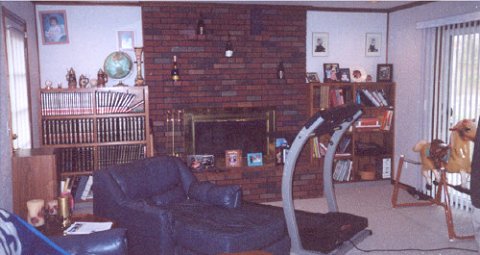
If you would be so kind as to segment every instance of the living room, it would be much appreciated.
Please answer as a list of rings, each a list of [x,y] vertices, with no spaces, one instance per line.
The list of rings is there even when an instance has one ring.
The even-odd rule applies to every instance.
[[[154,146],[158,154],[184,154],[186,149],[178,145],[187,137],[172,130],[167,120],[169,112],[188,109],[243,108],[275,109],[276,132],[291,140],[308,118],[306,72],[317,72],[323,81],[323,63],[339,63],[341,67],[363,69],[377,81],[377,64],[393,64],[393,81],[396,85],[394,122],[393,165],[397,164],[401,154],[414,155],[411,149],[416,142],[427,137],[428,117],[429,111],[425,109],[425,101],[423,30],[416,27],[421,23],[477,12],[479,2],[444,1],[440,2],[405,2],[406,6],[389,9],[354,7],[341,8],[336,3],[330,8],[327,3],[321,7],[278,2],[274,3],[166,2],[51,2],[1,2],[0,5],[24,20],[27,28],[29,82],[33,148],[41,147],[42,142],[39,92],[47,80],[67,88],[66,74],[70,67],[90,78],[95,77],[109,54],[119,49],[118,31],[133,31],[133,46],[143,46],[144,61],[143,70],[146,83],[149,87],[150,115]],[[1,145],[0,154],[5,161],[0,166],[0,182],[6,184],[0,187],[0,208],[13,209],[12,186],[12,153],[11,132],[3,132],[0,136]],[[65,24],[68,28],[68,44],[44,44],[39,17],[40,12],[59,11],[65,12]],[[262,188],[254,187],[246,196],[249,200],[261,202],[280,200],[280,183],[281,169],[275,166],[269,183]],[[0,119],[4,130],[10,130],[9,118],[8,70],[3,64],[0,72],[1,88]],[[318,57],[313,54],[313,33],[327,33],[329,42],[329,55]],[[304,188],[298,197],[307,198],[321,195],[323,191],[320,176],[309,182],[308,171]],[[366,43],[365,36],[370,33],[380,34],[379,55],[365,56]],[[420,171],[407,171],[400,181],[419,188],[422,178]],[[170,75],[174,56],[176,56],[181,79],[173,82]],[[200,36],[195,32],[199,18],[205,20],[205,34]],[[275,72],[280,62],[284,63],[285,79],[278,79]],[[228,40],[233,45],[233,57],[225,58],[225,46]],[[135,74],[121,80],[125,84],[133,87]],[[4,40],[0,42],[2,63],[6,63]],[[111,79],[106,87],[115,86],[120,81]],[[306,161],[308,156],[304,151],[302,156]],[[133,51],[125,51],[134,58]],[[171,140],[176,135],[176,142]]]

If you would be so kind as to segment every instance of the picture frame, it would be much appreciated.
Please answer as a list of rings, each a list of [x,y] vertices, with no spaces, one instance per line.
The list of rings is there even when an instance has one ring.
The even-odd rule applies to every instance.
[[[263,154],[261,153],[248,153],[247,156],[247,162],[248,166],[262,166],[263,164]]]
[[[68,31],[66,11],[64,10],[54,10],[50,11],[39,11],[39,19],[41,27],[42,39],[42,43],[45,45],[69,44],[69,36]]]
[[[344,82],[348,83],[351,82],[350,69],[351,68],[339,68],[338,79],[339,77],[340,82]]]
[[[134,32],[132,31],[118,31],[117,34],[117,38],[119,50],[133,50],[134,48]]]
[[[187,155],[187,163],[190,168],[195,171],[203,171],[211,167],[214,167],[215,163],[214,155]]]
[[[314,57],[321,57],[328,56],[329,52],[329,35],[328,33],[320,32],[314,32],[312,35],[312,52]]]
[[[324,81],[325,83],[330,82],[337,82],[339,81],[338,77],[339,71],[339,64],[337,63],[325,63],[323,64],[324,72]]]
[[[320,81],[318,74],[315,72],[307,72],[306,75],[306,82],[309,83],[319,83]]]
[[[366,56],[380,56],[381,54],[381,47],[382,43],[381,40],[382,38],[381,33],[366,33],[365,48]]]
[[[393,79],[393,64],[378,64],[377,67],[377,82],[391,82]]]
[[[242,166],[242,151],[240,150],[226,150],[225,153],[225,161],[226,167],[238,167]]]

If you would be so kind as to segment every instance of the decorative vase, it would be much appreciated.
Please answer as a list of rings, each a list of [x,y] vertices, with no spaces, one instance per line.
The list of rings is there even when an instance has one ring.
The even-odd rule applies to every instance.
[[[141,59],[142,55],[143,49],[142,47],[136,47],[134,48],[136,60],[135,62],[137,66],[137,75],[135,79],[135,86],[143,86],[144,84],[144,79],[142,76],[142,63],[143,63]]]

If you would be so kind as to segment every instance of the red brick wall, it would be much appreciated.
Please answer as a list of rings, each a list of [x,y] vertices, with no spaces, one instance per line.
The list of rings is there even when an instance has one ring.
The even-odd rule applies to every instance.
[[[157,150],[161,153],[171,153],[171,136],[166,121],[168,110],[176,109],[226,107],[274,107],[276,111],[276,125],[278,133],[295,134],[307,118],[308,110],[306,99],[307,90],[304,77],[306,69],[305,47],[306,33],[306,10],[302,7],[254,5],[202,4],[185,3],[145,2],[142,9],[144,34],[145,77],[150,93],[150,112],[153,123],[154,139]],[[173,55],[176,55],[181,77],[181,81],[173,82],[170,76]],[[230,59],[224,56],[226,42],[230,34],[235,54]],[[197,21],[202,14],[206,27],[206,34],[202,36],[196,35]],[[286,80],[279,80],[276,76],[276,70],[280,60],[284,62]],[[182,153],[182,140],[181,127],[175,135],[177,152]]]

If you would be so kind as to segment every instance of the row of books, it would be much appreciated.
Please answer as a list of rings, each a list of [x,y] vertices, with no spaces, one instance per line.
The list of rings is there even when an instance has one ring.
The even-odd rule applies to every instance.
[[[98,114],[115,113],[119,113],[132,112],[136,110],[143,110],[144,101],[142,100],[132,105],[133,100],[136,96],[135,94],[122,92],[108,91],[98,91],[95,96],[96,96],[96,113]]]
[[[77,148],[66,148],[58,149],[56,155],[58,161],[57,166],[60,173],[79,172],[87,171],[91,171],[95,169],[94,162],[94,147],[79,147]]]
[[[358,104],[362,104],[367,106],[384,107],[389,106],[389,102],[387,101],[387,97],[385,91],[382,89],[375,90],[363,89],[358,89],[357,92],[356,103]]]
[[[136,160],[141,159],[146,157],[146,145],[142,144],[137,145],[120,145],[106,146],[98,147],[98,168],[100,169],[105,168],[112,165],[123,164],[131,162]]]
[[[93,198],[92,186],[93,184],[93,175],[78,175],[76,176],[68,176],[60,182],[61,192],[70,192],[74,201],[77,202]],[[74,206],[76,206],[75,202]]]
[[[129,141],[136,141],[145,140],[145,117],[141,116],[137,117],[127,117],[107,118],[103,118],[97,119],[97,138],[98,142],[106,142]]]
[[[68,144],[89,143],[93,142],[93,134],[94,130],[93,125],[93,119],[70,119],[66,120],[52,119],[42,120],[43,142],[44,145]]]
[[[91,92],[41,92],[41,112],[42,116],[80,115],[91,114],[107,114],[116,113],[139,112],[144,111],[144,100],[139,100],[135,102],[136,95],[132,93],[111,91],[96,91],[94,99]]]
[[[336,162],[333,174],[333,179],[336,181],[349,181],[351,178],[351,174],[352,170],[353,162],[354,161],[346,159],[344,160],[340,160],[336,161]]]
[[[93,114],[93,105],[91,93],[81,92],[41,92],[41,112],[42,116],[67,115],[72,115]]]
[[[377,129],[385,131],[389,131],[390,130],[392,126],[393,116],[393,110],[387,110],[383,112],[382,116],[378,117],[363,117],[356,121],[354,125],[356,129]]]
[[[313,138],[313,151],[312,156],[315,158],[321,158],[325,156],[327,150],[327,146],[323,143],[320,140],[318,136],[317,136]],[[350,155],[349,151],[351,151],[351,137],[349,136],[344,136],[340,141],[337,147],[336,151],[336,155],[339,156],[346,155]]]

